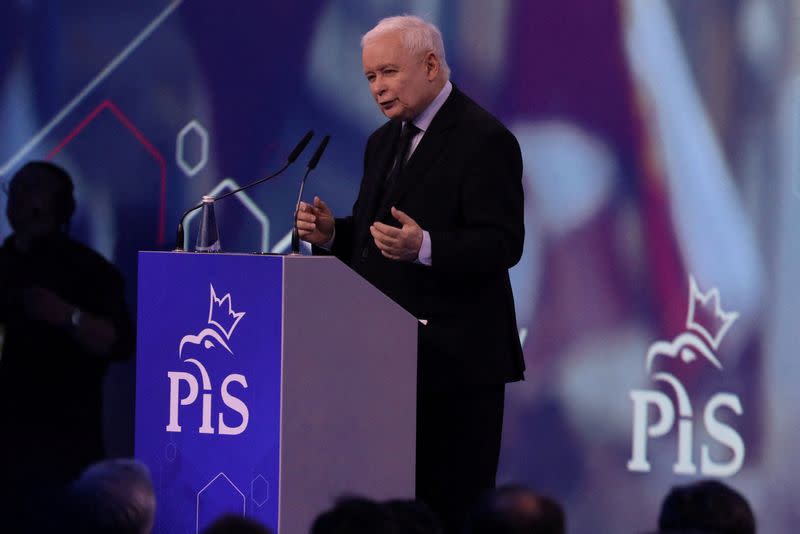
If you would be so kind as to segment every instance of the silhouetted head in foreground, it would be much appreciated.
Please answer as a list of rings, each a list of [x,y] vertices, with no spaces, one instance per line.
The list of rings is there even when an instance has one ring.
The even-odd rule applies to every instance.
[[[488,494],[483,498],[474,515],[468,533],[476,534],[565,534],[565,516],[561,505],[552,498],[540,495],[525,487],[513,485],[501,487]]]
[[[405,534],[442,534],[443,530],[439,520],[429,507],[424,503],[420,501],[408,500],[391,500],[384,503],[392,515],[398,532]]]
[[[224,515],[216,520],[210,525],[202,531],[202,534],[272,534],[271,530],[258,522],[244,517],[233,515]]]
[[[316,518],[311,528],[310,534],[397,534],[392,513],[387,506],[369,499],[358,497],[344,497],[337,500],[333,508],[322,513]]]
[[[86,469],[78,479],[69,487],[69,496],[75,531],[87,534],[149,534],[152,530],[155,514],[156,502],[149,471],[145,465],[135,460],[116,459],[99,462]]]
[[[659,518],[659,530],[664,533],[674,533],[694,532],[706,534],[755,534],[756,530],[755,518],[746,499],[736,491],[723,483],[713,480],[706,480],[687,485],[674,487],[663,501]]]

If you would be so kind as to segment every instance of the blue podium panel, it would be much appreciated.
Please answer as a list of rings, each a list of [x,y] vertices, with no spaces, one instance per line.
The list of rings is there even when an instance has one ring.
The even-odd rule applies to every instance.
[[[278,530],[282,322],[282,258],[265,256],[142,252],[139,257],[136,416],[135,454],[150,467],[157,496],[156,533],[196,533],[224,512],[251,517]]]

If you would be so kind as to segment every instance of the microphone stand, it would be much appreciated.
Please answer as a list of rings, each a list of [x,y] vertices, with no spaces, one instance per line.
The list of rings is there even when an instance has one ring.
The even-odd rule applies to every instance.
[[[297,219],[302,195],[304,190],[304,186],[307,178],[312,169],[308,167],[302,179],[296,204],[296,208],[294,212],[294,219],[291,242],[291,254],[296,255],[300,254],[299,247],[299,235],[297,225]]]
[[[326,135],[310,160],[305,173],[301,181],[296,206],[294,213],[293,225],[291,243],[291,254],[296,255],[300,254],[299,247],[299,233],[297,227],[297,219],[301,200],[306,180],[311,171],[315,169],[330,139],[330,135]]]
[[[297,158],[307,145],[314,134],[313,130],[309,130],[301,140],[289,156],[285,164],[277,172],[228,192],[218,197],[214,198],[214,202],[225,198],[269,180],[283,173]],[[185,235],[183,223],[188,215],[194,211],[203,207],[203,202],[192,207],[185,211],[179,220],[176,235],[176,247],[173,251],[180,252],[184,252],[183,244]]]

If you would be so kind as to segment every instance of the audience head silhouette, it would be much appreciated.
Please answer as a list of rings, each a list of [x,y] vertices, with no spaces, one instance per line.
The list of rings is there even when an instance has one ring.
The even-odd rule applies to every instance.
[[[156,502],[149,471],[145,465],[133,460],[116,459],[99,462],[86,469],[80,477],[70,487],[70,502],[75,521],[76,531],[88,534],[149,534],[152,530],[155,514]]]
[[[565,516],[561,505],[552,498],[540,495],[523,486],[511,485],[498,488],[485,496],[476,510],[469,530],[470,534],[565,534]]]
[[[746,499],[736,491],[723,483],[713,480],[706,480],[682,486],[677,486],[672,489],[663,501],[659,518],[659,530],[664,533],[750,534],[755,534],[756,530],[755,518]]]
[[[15,173],[8,186],[7,218],[16,235],[30,241],[55,232],[68,226],[75,209],[75,201],[73,193],[73,183],[69,174],[63,168],[48,162],[34,161],[28,163]]]
[[[420,501],[398,499],[388,501],[383,505],[387,507],[392,516],[398,532],[405,534],[443,534],[443,529],[439,520],[430,508],[424,503]]]
[[[272,534],[271,530],[265,526],[253,520],[240,516],[228,514],[219,518],[201,532],[204,534]]]
[[[365,498],[357,497],[344,497],[338,499],[334,507],[318,516],[312,525],[310,534],[400,534],[395,525],[392,514],[387,506]]]

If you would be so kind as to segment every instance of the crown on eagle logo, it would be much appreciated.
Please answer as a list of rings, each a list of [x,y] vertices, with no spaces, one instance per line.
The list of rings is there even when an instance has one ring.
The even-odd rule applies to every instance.
[[[218,327],[222,334],[229,340],[238,323],[244,316],[246,312],[235,312],[232,307],[232,301],[229,293],[224,295],[221,299],[217,297],[213,284],[210,284],[210,305],[208,321],[209,324]]]
[[[686,325],[687,329],[692,330],[700,335],[716,350],[729,329],[738,317],[740,313],[723,311],[721,307],[719,290],[715,287],[704,294],[700,290],[694,277],[690,275],[690,281],[689,304]],[[698,315],[702,311],[709,318],[701,323]]]

